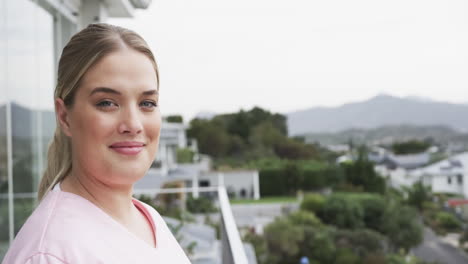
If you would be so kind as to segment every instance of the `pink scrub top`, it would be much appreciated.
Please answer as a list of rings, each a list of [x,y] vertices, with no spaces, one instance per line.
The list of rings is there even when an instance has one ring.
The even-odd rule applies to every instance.
[[[67,192],[61,191],[58,184],[54,189],[47,194],[24,224],[11,245],[2,263],[3,264],[125,264],[135,263],[142,264],[147,263],[157,264],[161,263],[190,264],[189,260],[163,219],[155,209],[148,205],[135,199],[133,201],[134,205],[145,215],[153,228],[157,247],[153,247],[127,230],[124,226],[112,218],[98,207],[83,197]]]

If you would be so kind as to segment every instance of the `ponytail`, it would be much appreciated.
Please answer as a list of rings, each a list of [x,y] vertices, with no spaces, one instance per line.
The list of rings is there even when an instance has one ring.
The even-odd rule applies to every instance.
[[[42,178],[39,186],[38,195],[39,200],[42,200],[45,194],[49,192],[55,185],[57,183],[64,179],[71,171],[72,166],[71,157],[71,145],[70,140],[62,131],[57,121],[57,126],[55,132],[54,138],[50,145],[48,150],[47,161],[47,167]]]

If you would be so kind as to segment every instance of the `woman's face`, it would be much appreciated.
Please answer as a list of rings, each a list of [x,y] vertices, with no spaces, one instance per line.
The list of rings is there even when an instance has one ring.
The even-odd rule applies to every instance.
[[[154,159],[157,150],[160,132],[161,120],[158,102],[158,90],[155,70],[149,58],[139,52],[129,49],[122,49],[108,55],[87,71],[75,95],[73,106],[66,111],[66,118],[58,118],[64,120],[61,124],[64,131],[71,138],[73,157],[73,168],[87,175],[92,175],[98,180],[108,185],[129,185],[142,178]],[[60,116],[60,106],[63,102],[59,98],[57,111]]]

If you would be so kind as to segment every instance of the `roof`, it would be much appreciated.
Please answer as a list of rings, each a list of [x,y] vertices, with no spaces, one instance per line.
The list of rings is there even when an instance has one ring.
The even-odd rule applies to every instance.
[[[389,154],[388,159],[395,163],[397,166],[402,167],[408,169],[414,169],[425,165],[429,163],[430,159],[430,155],[427,153],[417,153],[419,154],[399,155],[390,155]]]
[[[441,161],[432,164],[412,171],[412,175],[422,175],[426,174],[433,175],[439,175],[449,173],[458,173],[462,172],[466,168],[468,168],[468,151],[451,157]]]

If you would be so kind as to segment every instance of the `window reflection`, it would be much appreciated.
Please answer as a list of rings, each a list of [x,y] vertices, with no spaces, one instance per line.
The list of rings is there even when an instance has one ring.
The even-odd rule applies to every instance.
[[[0,2],[0,22],[0,169],[0,260],[2,259],[9,245],[9,224],[8,189],[7,114],[7,104],[10,108],[12,154],[13,198],[14,234],[16,234],[32,211],[36,203],[35,193],[43,170],[45,166],[47,147],[55,128],[55,117],[53,111],[54,65],[53,35],[54,21],[52,16],[33,1],[27,0],[5,0]]]

